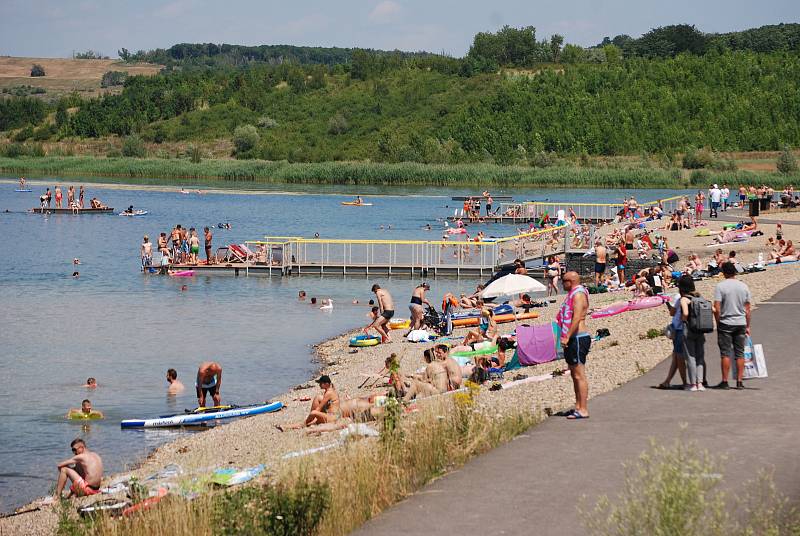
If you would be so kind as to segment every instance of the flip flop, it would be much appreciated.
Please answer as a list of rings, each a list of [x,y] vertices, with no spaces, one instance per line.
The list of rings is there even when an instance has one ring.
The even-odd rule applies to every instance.
[[[581,414],[576,410],[571,411],[566,417],[566,419],[571,420],[589,419],[589,415],[585,416]]]

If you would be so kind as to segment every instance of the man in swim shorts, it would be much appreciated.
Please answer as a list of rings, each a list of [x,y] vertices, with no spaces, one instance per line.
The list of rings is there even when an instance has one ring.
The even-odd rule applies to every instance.
[[[591,336],[587,331],[585,319],[589,305],[588,290],[580,284],[580,278],[577,272],[571,271],[565,274],[563,278],[563,286],[567,294],[556,317],[561,333],[560,340],[573,382],[576,399],[576,408],[566,415],[567,419],[575,420],[588,418],[588,383],[585,372],[585,366],[591,343]]]
[[[606,270],[607,262],[607,251],[606,247],[602,245],[602,242],[598,240],[595,244],[596,259],[594,267],[595,279],[595,286],[600,286],[604,281],[604,274]]]
[[[211,256],[213,235],[212,234],[208,227],[204,227],[204,246],[206,259],[208,265],[213,264],[211,260]]]
[[[87,448],[85,442],[79,438],[71,441],[71,447],[74,457],[63,461],[58,464],[59,474],[54,494],[51,501],[60,500],[62,492],[66,485],[68,478],[72,482],[68,497],[93,495],[99,493],[103,472],[103,463],[101,457]]]
[[[371,291],[375,293],[380,310],[380,314],[371,325],[364,329],[365,333],[370,327],[374,327],[376,331],[380,334],[382,343],[386,343],[391,342],[387,327],[388,321],[394,316],[394,312],[393,300],[389,292],[381,288],[378,284],[373,284]]]
[[[141,261],[142,271],[144,271],[152,265],[152,244],[149,239],[148,235],[144,235],[140,250],[141,256]]]
[[[87,399],[82,400],[81,409],[75,408],[70,409],[67,415],[67,418],[87,418],[92,417],[100,419],[104,418],[102,412],[92,409],[92,403]]]
[[[206,395],[211,395],[215,406],[221,405],[221,398],[220,394],[222,375],[222,366],[215,362],[203,362],[198,369],[196,380],[196,390],[199,407],[205,407],[206,399]]]

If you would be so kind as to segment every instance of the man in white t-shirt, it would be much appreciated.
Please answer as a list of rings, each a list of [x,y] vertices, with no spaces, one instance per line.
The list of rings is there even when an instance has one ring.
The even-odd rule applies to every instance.
[[[718,218],[718,211],[721,203],[722,193],[717,184],[713,184],[712,188],[709,191],[709,198],[711,206],[709,214],[709,218],[716,217]]]
[[[723,211],[727,211],[728,204],[728,200],[730,195],[730,191],[727,185],[725,184],[721,190],[722,194],[722,209]]]
[[[558,226],[565,225],[566,223],[566,211],[563,209],[559,209],[557,212],[557,220],[556,225]]]

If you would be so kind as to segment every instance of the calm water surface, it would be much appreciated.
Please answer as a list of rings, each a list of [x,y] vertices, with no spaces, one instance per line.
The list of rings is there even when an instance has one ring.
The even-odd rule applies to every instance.
[[[103,456],[107,473],[123,470],[157,446],[188,431],[124,431],[119,428],[120,419],[158,416],[196,406],[192,381],[199,362],[212,358],[224,365],[223,401],[242,404],[263,401],[309,379],[315,371],[309,346],[366,322],[367,307],[350,305],[354,297],[366,303],[373,281],[393,291],[401,314],[414,281],[327,277],[215,277],[173,278],[141,275],[138,248],[144,233],[153,239],[178,223],[200,229],[230,220],[232,230],[214,229],[214,246],[271,236],[310,236],[318,232],[324,238],[360,238],[435,239],[440,235],[422,230],[423,226],[449,214],[459,204],[448,197],[474,191],[423,188],[409,189],[363,188],[359,193],[377,195],[373,207],[341,207],[353,187],[312,187],[290,193],[266,195],[214,194],[198,195],[140,189],[107,189],[87,183],[86,199],[96,196],[119,211],[130,205],[150,211],[144,218],[127,218],[114,215],[35,215],[24,212],[37,204],[38,196],[56,181],[32,181],[33,193],[16,193],[14,183],[0,182],[0,212],[0,225],[4,232],[5,258],[0,273],[0,360],[5,386],[0,392],[0,511],[7,511],[49,491],[56,475],[55,464],[70,455],[69,442],[79,436]],[[611,190],[526,190],[509,192],[521,199],[568,199],[574,202],[618,202],[626,192]],[[84,425],[63,419],[69,407],[79,407],[82,398],[90,398],[95,408],[104,412],[107,419]],[[432,297],[474,288],[476,281],[446,279],[433,282]],[[188,391],[174,399],[166,396],[165,370],[175,368]],[[327,313],[295,299],[301,288],[311,296],[334,298],[335,310]],[[640,201],[675,194],[662,190],[636,191]],[[484,226],[488,235],[512,234],[511,226]],[[91,391],[81,387],[89,375],[97,378],[99,387]],[[80,278],[72,279],[74,257],[81,258]],[[77,178],[61,184],[66,199],[66,184],[81,184]],[[392,231],[382,231],[379,226],[392,224]]]

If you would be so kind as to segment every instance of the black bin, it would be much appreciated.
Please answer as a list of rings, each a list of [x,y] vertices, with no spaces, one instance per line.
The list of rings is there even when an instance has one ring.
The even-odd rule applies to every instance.
[[[760,207],[758,199],[750,199],[749,204],[749,216],[754,217],[758,217],[760,212],[759,207]]]
[[[760,209],[761,211],[765,211],[769,210],[770,206],[770,201],[771,201],[769,197],[762,197],[760,200]]]

